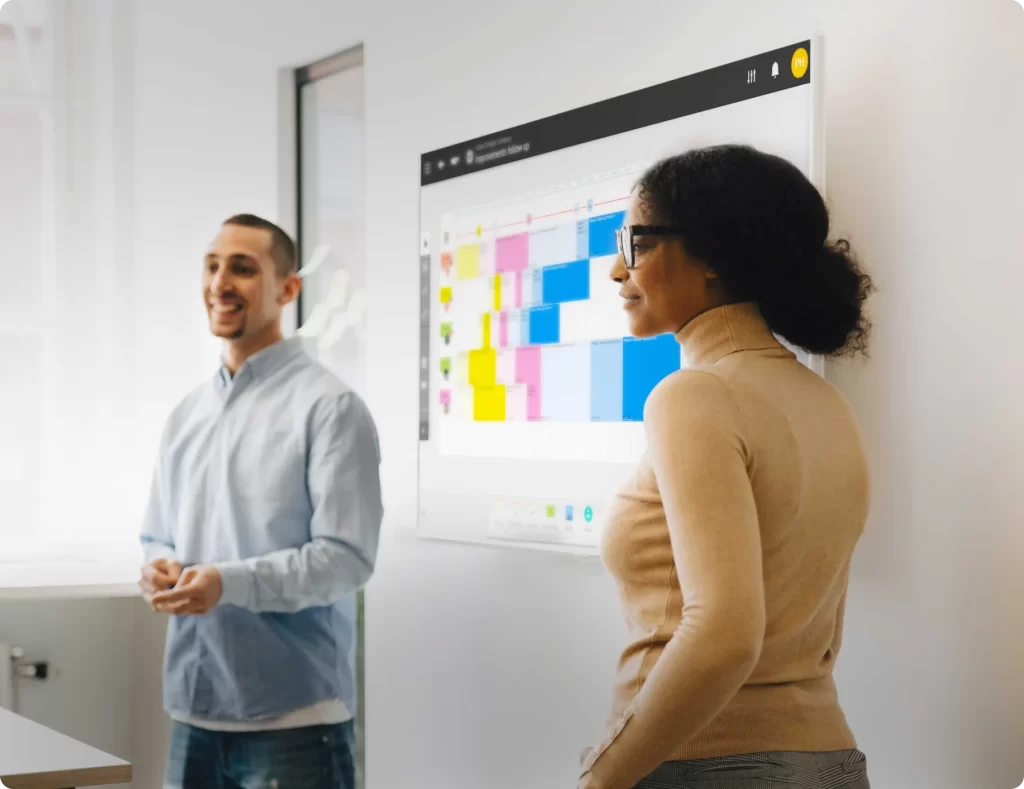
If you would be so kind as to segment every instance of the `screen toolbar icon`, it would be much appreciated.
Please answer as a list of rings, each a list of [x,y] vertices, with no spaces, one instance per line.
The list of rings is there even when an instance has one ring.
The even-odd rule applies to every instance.
[[[800,47],[793,54],[791,62],[791,69],[793,76],[799,79],[805,75],[809,66],[809,54],[805,48]]]

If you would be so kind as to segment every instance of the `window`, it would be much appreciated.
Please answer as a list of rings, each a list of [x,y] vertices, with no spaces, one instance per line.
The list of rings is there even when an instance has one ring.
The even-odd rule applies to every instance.
[[[5,286],[0,289],[0,358],[5,372],[0,378],[0,497],[3,509],[2,560],[14,561],[36,557],[40,550],[41,525],[47,507],[43,494],[46,438],[52,427],[45,416],[54,396],[44,384],[54,374],[51,331],[53,326],[52,302],[46,299],[47,284],[52,280],[55,261],[56,204],[54,70],[54,7],[46,0],[18,0],[0,8],[0,174],[0,268]]]
[[[312,339],[319,360],[357,391],[363,392],[366,373],[365,330],[367,273],[365,247],[364,125],[364,72],[361,46],[304,68],[296,72],[298,181],[298,247],[304,266],[304,283],[299,305],[299,334]],[[365,786],[365,741],[363,593],[357,595],[357,629],[356,662],[357,695],[355,760],[357,788]]]
[[[135,580],[140,555],[137,536],[163,414],[154,417],[140,402],[135,362],[142,346],[134,263],[129,247],[135,230],[129,218],[131,95],[121,82],[132,67],[131,27],[114,18],[115,5],[42,0],[13,0],[0,7],[0,265],[4,286],[0,291],[0,501],[0,585],[111,584]]]

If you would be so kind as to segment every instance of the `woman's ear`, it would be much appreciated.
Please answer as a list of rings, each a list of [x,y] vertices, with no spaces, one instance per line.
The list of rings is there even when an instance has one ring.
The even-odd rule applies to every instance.
[[[701,260],[695,260],[694,263],[700,269],[702,277],[711,284],[718,284],[719,277],[716,271],[713,270],[708,264]]]

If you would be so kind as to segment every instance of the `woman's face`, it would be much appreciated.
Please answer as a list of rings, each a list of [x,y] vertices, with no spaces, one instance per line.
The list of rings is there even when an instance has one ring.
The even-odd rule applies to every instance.
[[[655,235],[634,235],[634,268],[627,269],[623,255],[619,254],[610,274],[612,280],[620,284],[620,295],[624,300],[623,307],[627,312],[631,334],[637,337],[649,337],[664,333],[675,333],[701,313],[723,303],[716,276],[705,267],[689,257],[678,237]],[[644,207],[634,194],[625,221],[625,225],[646,225],[665,224],[646,215]]]

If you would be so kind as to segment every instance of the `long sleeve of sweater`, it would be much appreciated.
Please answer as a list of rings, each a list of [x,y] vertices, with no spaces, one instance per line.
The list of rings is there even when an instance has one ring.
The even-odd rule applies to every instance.
[[[667,518],[673,562],[683,600],[682,619],[636,697],[585,760],[579,783],[580,789],[629,789],[669,757],[680,743],[697,734],[729,702],[751,674],[758,660],[766,622],[758,514],[748,472],[749,453],[744,441],[743,416],[725,381],[701,371],[685,371],[663,381],[648,399],[644,417],[650,459]]]

